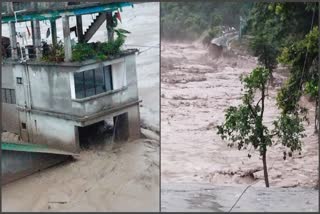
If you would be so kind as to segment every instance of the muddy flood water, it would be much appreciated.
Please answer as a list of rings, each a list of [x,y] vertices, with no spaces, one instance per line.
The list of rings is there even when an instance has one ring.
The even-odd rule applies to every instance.
[[[148,137],[131,142],[121,143],[110,143],[110,137],[98,137],[90,147],[80,152],[80,157],[73,161],[53,167],[6,185],[2,187],[2,211],[9,211],[86,211],[111,211],[159,211],[159,122],[159,3],[136,3],[133,8],[129,7],[123,8],[122,21],[118,26],[131,32],[127,38],[124,48],[137,48],[141,51],[136,57],[138,81],[139,96],[142,101],[140,108],[141,120],[143,131]],[[104,41],[106,37],[105,23],[90,41]],[[58,38],[63,38],[61,21],[57,20]],[[82,19],[86,28],[93,18],[89,15]],[[41,22],[42,29],[42,38],[45,38],[46,23]],[[3,36],[8,36],[8,25],[3,25]],[[18,30],[25,30],[25,26],[17,25]],[[75,24],[75,17],[69,21]]]
[[[228,142],[222,140],[217,134],[216,126],[221,124],[224,120],[224,110],[231,105],[238,105],[241,101],[241,89],[240,74],[247,74],[257,66],[257,59],[247,54],[237,54],[218,58],[213,58],[208,55],[208,50],[198,43],[161,42],[161,156],[162,208],[168,211],[184,211],[182,201],[192,207],[186,200],[190,199],[189,193],[178,193],[183,185],[185,190],[190,186],[201,184],[205,184],[207,189],[213,186],[231,186],[239,188],[252,184],[259,189],[265,186],[263,178],[262,161],[257,151],[250,149],[240,151],[236,148],[227,147]],[[283,159],[284,148],[279,144],[268,150],[267,157],[270,183],[270,187],[291,187],[314,188],[318,182],[318,138],[314,131],[314,124],[315,104],[303,98],[302,103],[309,109],[310,124],[305,124],[307,137],[303,139],[304,144],[301,154],[294,153],[292,158]],[[281,83],[286,79],[287,73],[283,68],[275,73],[275,87],[270,87],[268,92],[271,97],[266,100],[265,124],[270,125],[278,113],[275,101],[275,97]],[[207,210],[208,204],[198,207],[193,206],[192,211]],[[253,156],[249,160],[248,152]],[[313,197],[318,197],[316,190]],[[181,205],[182,209],[174,209]],[[191,195],[196,193],[191,191]]]

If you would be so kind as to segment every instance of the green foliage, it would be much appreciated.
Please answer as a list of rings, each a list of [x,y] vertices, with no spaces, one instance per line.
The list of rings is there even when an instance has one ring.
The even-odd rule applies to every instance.
[[[250,12],[248,20],[248,24],[245,31],[254,37],[251,46],[259,60],[260,63],[272,70],[277,65],[277,58],[283,49],[287,48],[296,42],[300,41],[309,31],[313,15],[313,11],[317,9],[317,3],[302,3],[304,2],[291,3],[285,2],[287,3],[255,3],[254,6]],[[317,26],[317,13],[314,20],[314,26]]]
[[[104,60],[108,58],[109,56],[113,56],[118,54],[121,52],[121,48],[125,41],[126,35],[126,34],[131,33],[130,32],[123,29],[116,29],[113,31],[117,34],[117,38],[115,40],[101,43],[94,43],[90,44],[86,43],[79,43],[75,45],[72,49],[72,60],[75,61],[80,61],[88,59],[95,59]]]
[[[82,60],[93,58],[96,54],[95,50],[91,47],[93,46],[87,43],[79,43],[74,46],[73,45],[72,52],[72,61],[84,61]]]
[[[220,36],[222,32],[220,28],[218,26],[214,26],[210,28],[208,32],[208,34],[210,38],[214,38]]]
[[[273,123],[274,127],[271,130],[263,124],[266,94],[265,93],[267,89],[267,83],[271,77],[271,72],[267,69],[263,67],[257,67],[247,76],[241,79],[244,89],[244,93],[242,99],[242,104],[236,107],[232,106],[226,109],[224,124],[217,126],[218,131],[217,133],[224,140],[232,141],[227,145],[231,147],[237,144],[238,149],[246,148],[251,145],[260,152],[263,162],[265,181],[267,187],[269,186],[268,173],[266,162],[266,156],[267,148],[272,146],[277,142],[290,149],[290,155],[295,151],[301,151],[302,145],[301,138],[304,138],[304,128],[302,122],[306,119],[299,116],[305,114],[305,110],[289,114],[282,113]],[[259,99],[256,103],[255,101],[256,96],[259,95]],[[286,157],[287,152],[284,152],[284,160]],[[249,153],[248,155],[249,159],[251,156]]]
[[[305,3],[301,2],[293,3],[286,2],[284,3],[255,3],[249,14],[248,23],[246,30],[247,33],[253,36],[251,46],[259,60],[260,63],[265,65],[270,69],[274,68],[278,61],[289,68],[290,74],[288,79],[278,92],[277,99],[277,103],[282,115],[279,119],[279,125],[284,133],[294,133],[290,132],[289,126],[280,126],[286,122],[280,123],[280,119],[288,121],[290,117],[293,124],[298,124],[298,119],[295,120],[291,119],[301,113],[301,107],[298,103],[302,95],[307,94],[317,101],[318,97],[318,89],[319,75],[317,67],[319,60],[317,57],[319,52],[318,39],[320,35],[318,27],[318,19],[319,15],[318,10],[319,4],[313,2]],[[299,115],[304,119],[307,117],[304,115]],[[320,104],[316,101],[316,108]],[[294,130],[299,132],[299,129]],[[283,129],[288,128],[288,130]]]
[[[305,93],[309,95],[314,98],[316,98],[318,95],[318,85],[316,81],[317,80],[312,80],[308,82],[306,82],[305,89]]]
[[[245,92],[242,98],[242,104],[237,107],[231,106],[226,111],[225,117],[225,121],[222,125],[217,127],[218,129],[218,133],[223,140],[230,140],[234,143],[237,143],[238,149],[242,149],[246,145],[251,144],[254,148],[260,150],[261,156],[265,152],[267,147],[272,145],[271,136],[269,131],[267,127],[263,125],[264,101],[265,97],[264,92],[266,89],[266,84],[270,76],[269,70],[262,67],[258,67],[252,71],[249,75],[241,79],[242,83],[243,83]],[[254,97],[257,91],[261,92],[261,97],[257,103],[254,103]],[[233,146],[233,144],[228,144],[229,146]]]
[[[127,36],[130,32],[126,30],[122,29],[115,29],[114,31],[117,36],[115,40],[101,43],[100,42],[94,43],[78,43],[72,47],[72,61],[81,61],[89,59],[93,59],[104,60],[111,56],[117,55],[121,52],[121,48],[124,43]],[[52,62],[64,62],[64,46],[62,42],[63,41],[59,41],[56,46],[48,46],[46,43],[46,49],[42,58],[43,61]]]
[[[250,47],[253,51],[255,56],[257,56],[259,62],[271,71],[277,66],[277,56],[279,51],[277,49],[272,41],[264,35],[263,34],[259,34],[254,37],[250,43]]]
[[[113,41],[110,41],[106,43],[102,43],[100,46],[99,51],[100,49],[101,53],[108,56],[109,55],[114,55],[119,54],[121,46],[124,44],[126,36],[126,34],[129,34],[130,32],[123,29],[116,29],[113,31],[117,34],[117,38]]]
[[[274,121],[274,128],[273,133],[278,136],[278,141],[282,143],[282,145],[286,146],[292,152],[297,151],[295,150],[301,151],[302,147],[302,145],[301,138],[305,137],[303,123],[302,125],[303,120],[304,119],[300,118],[298,114],[281,114],[277,121]]]
[[[290,66],[290,77],[286,83],[281,89],[278,94],[277,99],[278,106],[282,109],[284,113],[291,113],[296,111],[299,107],[298,102],[303,93],[308,94],[313,98],[317,99],[318,93],[317,83],[319,79],[319,74],[317,70],[318,58],[317,60],[318,52],[318,40],[320,33],[316,25],[305,37],[305,38],[294,43],[290,46],[284,48],[278,58],[279,62]]]
[[[295,111],[298,107],[298,102],[302,94],[302,92],[303,91],[299,90],[299,81],[294,81],[292,77],[290,77],[282,87],[279,91],[277,95],[277,102],[278,106],[282,111],[284,113],[290,113]]]
[[[244,83],[244,88],[251,91],[254,90],[254,91],[258,89],[263,90],[264,87],[268,80],[270,75],[270,71],[269,70],[262,67],[257,67],[259,68],[254,69],[249,75],[244,78],[242,78],[242,82]]]
[[[53,45],[49,46],[48,45],[48,50],[44,52],[43,56],[42,56],[41,60],[48,62],[63,62],[64,60],[64,46],[61,40],[54,46]]]
[[[161,24],[162,28],[161,34],[162,38],[167,39],[176,40],[174,39],[185,40],[193,40],[197,38],[205,31],[213,28],[220,25],[232,26],[238,29],[239,23],[239,15],[242,14],[244,9],[247,5],[242,2],[209,2],[203,2],[200,4],[196,2],[165,2],[161,4]],[[213,35],[215,35],[215,30],[212,30]]]

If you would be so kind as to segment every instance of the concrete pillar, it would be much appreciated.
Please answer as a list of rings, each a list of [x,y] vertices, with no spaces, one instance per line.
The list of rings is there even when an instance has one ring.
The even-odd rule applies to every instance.
[[[84,39],[83,34],[83,29],[82,20],[82,16],[80,15],[78,16],[76,16],[76,26],[78,39],[78,43],[82,43]]]
[[[52,39],[52,44],[55,46],[57,43],[57,35],[56,20],[54,19],[52,20],[50,20],[51,29]]]
[[[108,21],[106,21],[108,36],[108,41],[112,41],[114,40],[114,36],[113,21],[112,12],[107,12],[106,15],[106,20]]]
[[[17,43],[16,30],[15,22],[9,22],[10,39],[11,55],[12,59],[18,59]],[[7,13],[10,14],[14,15],[13,6],[13,2],[7,2]]]
[[[128,140],[129,138],[129,124],[128,113],[124,113],[119,115],[115,117],[114,118],[114,130],[115,128],[114,135],[114,141],[117,142],[124,142]]]
[[[10,22],[9,25],[10,35],[10,39],[11,53],[12,59],[18,59],[17,41],[16,33],[15,22]]]
[[[64,15],[62,18],[63,29],[64,43],[65,61],[66,62],[67,62],[71,61],[72,57],[71,40],[70,36],[70,32],[69,17]]]
[[[129,140],[134,140],[140,138],[141,134],[140,123],[140,115],[139,104],[136,105],[131,107],[128,112],[128,116],[129,130]]]
[[[41,44],[41,39],[40,24],[39,20],[33,20],[33,33],[34,45],[36,54],[36,58],[39,59],[42,57]]]
[[[129,108],[128,109],[127,113],[122,114],[115,117],[114,120],[115,135],[114,138],[115,141],[128,141],[126,140],[132,141],[137,139],[140,138],[141,133],[140,130],[140,117],[139,106],[138,104]]]
[[[34,26],[33,21],[30,21],[31,25],[31,33],[32,41],[32,45],[35,46],[34,41]]]
[[[33,20],[32,23],[32,28],[33,42],[36,54],[36,58],[39,59],[42,57],[41,44],[41,39],[40,24],[39,20]],[[32,2],[31,4],[34,9],[38,9],[38,4],[40,4],[36,2]]]

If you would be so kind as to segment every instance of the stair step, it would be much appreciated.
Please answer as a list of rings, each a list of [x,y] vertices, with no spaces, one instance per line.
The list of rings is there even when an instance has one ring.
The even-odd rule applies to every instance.
[[[84,38],[88,38],[85,40],[88,40],[93,36],[94,32],[89,32],[92,30],[96,31],[103,23],[105,20],[102,16],[106,15],[104,13],[100,13],[93,19],[93,23],[92,21],[89,26],[88,26],[84,32]]]

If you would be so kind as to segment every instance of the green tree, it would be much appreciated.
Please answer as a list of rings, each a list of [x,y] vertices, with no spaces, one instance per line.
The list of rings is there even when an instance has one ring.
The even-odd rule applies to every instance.
[[[203,32],[207,30],[212,29],[220,25],[232,26],[238,29],[239,23],[239,14],[245,13],[243,11],[249,9],[242,9],[244,4],[239,2],[203,2],[200,4],[196,2],[162,2],[161,5],[161,34],[162,38],[166,39],[175,40],[193,40],[198,38]]]
[[[278,65],[277,58],[281,53],[283,48],[286,48],[292,45],[292,44],[301,40],[309,33],[311,25],[317,26],[317,20],[318,14],[315,12],[317,8],[317,3],[306,3],[301,2],[297,3],[255,3],[248,16],[248,23],[245,29],[246,33],[250,34],[253,38],[250,46],[252,48],[260,63],[267,67],[271,72]]]
[[[252,40],[250,43],[251,48],[254,52],[254,55],[258,57],[258,61],[271,72],[271,76],[273,71],[276,67],[278,63],[277,61],[277,57],[279,52],[275,46],[275,45],[271,39],[266,36],[267,35],[260,33],[262,34],[257,34]]]
[[[266,187],[269,187],[269,182],[267,164],[267,149],[279,141],[285,146],[290,149],[290,155],[295,150],[301,151],[301,142],[300,140],[303,135],[304,128],[301,124],[301,120],[297,114],[294,114],[289,116],[284,114],[274,121],[274,128],[271,130],[263,123],[265,106],[265,100],[268,95],[266,94],[267,84],[271,76],[271,72],[264,67],[257,67],[247,76],[240,79],[244,86],[244,93],[242,97],[242,103],[238,106],[232,106],[227,109],[226,108],[225,121],[222,125],[218,126],[217,125],[218,133],[223,140],[233,141],[227,145],[231,147],[237,144],[239,151],[247,145],[251,145],[260,152],[260,156],[262,156],[263,167],[265,183]],[[255,99],[258,95],[260,97],[256,103]],[[284,153],[284,158],[286,158],[286,153]],[[249,153],[248,155],[249,159],[251,156]]]
[[[319,52],[318,39],[320,37],[320,33],[318,28],[316,25],[305,37],[305,38],[292,44],[291,46],[283,48],[281,54],[278,58],[279,62],[289,66],[290,72],[290,76],[285,85],[283,85],[277,96],[277,102],[279,107],[284,114],[295,114],[303,108],[299,105],[299,101],[302,95],[306,94],[316,101],[316,112],[318,112],[319,105],[318,100],[318,87],[319,77],[318,66],[319,62],[318,55]],[[317,121],[317,113],[315,116],[315,131],[319,130],[318,129],[316,121]]]

